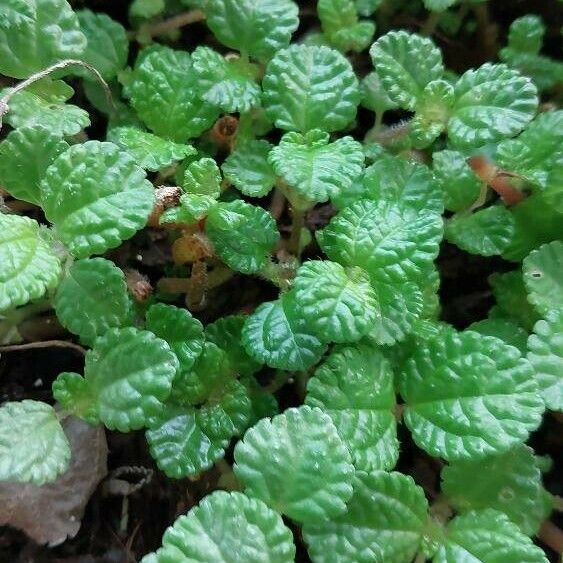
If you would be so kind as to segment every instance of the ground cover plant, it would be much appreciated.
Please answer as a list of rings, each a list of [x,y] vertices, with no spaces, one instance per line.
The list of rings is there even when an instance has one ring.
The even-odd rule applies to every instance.
[[[557,477],[563,403],[563,116],[560,106],[563,66],[557,57],[561,2],[507,4],[481,0],[318,0],[134,0],[128,3],[54,0],[3,0],[0,4],[0,526],[0,552],[7,561],[277,562],[352,563],[454,562],[529,563],[556,561],[563,547],[558,521],[562,504]]]

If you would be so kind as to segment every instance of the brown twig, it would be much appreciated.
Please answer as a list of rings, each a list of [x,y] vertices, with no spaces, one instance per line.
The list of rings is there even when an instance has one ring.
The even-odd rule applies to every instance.
[[[559,555],[563,554],[563,531],[552,522],[550,520],[546,520],[542,524],[538,534],[539,539],[552,549]]]
[[[36,349],[49,348],[55,347],[72,349],[83,355],[87,352],[85,349],[79,345],[74,343],[62,340],[47,340],[49,341],[32,342],[30,343],[0,346],[0,353],[4,353],[24,351]]]
[[[190,24],[202,21],[205,19],[205,13],[201,10],[197,9],[181,13],[163,21],[147,26],[142,26],[139,30],[143,36],[147,36],[151,38],[168,33],[169,32]]]

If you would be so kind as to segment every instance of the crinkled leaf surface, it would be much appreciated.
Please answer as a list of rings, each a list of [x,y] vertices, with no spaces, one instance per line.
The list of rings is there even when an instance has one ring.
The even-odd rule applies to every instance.
[[[350,451],[355,468],[366,471],[383,470],[393,469],[399,454],[399,446],[396,433],[395,404],[395,394],[391,366],[385,357],[373,347],[361,344],[356,347],[342,347],[333,352],[317,370],[308,383],[305,403],[312,407],[319,407],[330,416],[339,434]]]
[[[268,116],[278,128],[303,132],[318,128],[328,132],[340,130],[347,126],[355,117],[361,94],[358,81],[348,60],[336,50],[321,46],[294,45],[277,53],[267,67],[263,82],[263,102]]]
[[[309,554],[315,563],[355,563],[367,561],[391,563],[408,563],[412,561],[421,543],[424,528],[426,524],[428,504],[423,491],[410,476],[395,472],[374,471],[369,474],[359,470],[353,480],[354,493],[348,504],[346,513],[325,522],[315,522],[305,523],[303,533]]]
[[[70,446],[53,407],[43,402],[31,400],[25,400],[16,402],[5,402],[0,408],[0,481],[8,481],[29,482],[39,485],[52,481],[68,467],[70,456]]]
[[[204,195],[212,197],[216,199],[219,197],[221,190],[221,175],[220,170],[214,159],[205,157],[192,162],[187,166],[183,176],[182,183],[183,188],[190,194]]]
[[[58,283],[61,271],[61,267],[59,259],[51,249],[49,243],[42,238],[39,224],[31,218],[15,215],[0,213],[0,262],[2,266],[0,270],[0,311],[16,307],[43,296],[47,290],[53,289]]]
[[[81,258],[100,253],[115,247],[144,227],[154,204],[154,191],[150,182],[146,180],[144,172],[127,153],[123,152],[113,143],[88,141],[82,144],[74,145],[60,155],[48,168],[41,185],[42,202],[46,216],[54,225],[58,235],[75,257]]]
[[[377,113],[381,113],[389,109],[393,109],[397,107],[395,103],[391,101],[386,91],[383,87],[381,80],[376,72],[371,72],[362,79],[360,87],[362,96],[361,101],[361,105]]]
[[[472,331],[488,336],[493,336],[502,340],[506,343],[519,349],[523,356],[527,351],[528,332],[523,327],[508,319],[502,318],[488,318],[471,324],[468,328]]]
[[[452,330],[444,332],[426,340],[426,346],[417,348],[401,374],[401,394],[406,401],[405,421],[418,445],[431,454],[449,460],[476,459],[505,452],[515,445],[526,440],[530,432],[539,426],[544,408],[531,364],[521,357],[519,351],[497,339],[469,331],[458,333]]]
[[[185,224],[190,225],[197,222],[207,216],[209,210],[217,204],[217,200],[213,196],[194,194],[182,194],[178,206],[165,210],[159,220],[160,224],[170,223]]]
[[[319,409],[303,406],[299,408],[291,408],[271,419],[263,419],[247,432],[235,449],[235,473],[249,495],[258,498],[277,511],[299,522],[316,521],[338,516],[346,511],[346,503],[352,495],[352,481],[354,470],[350,462],[350,456],[330,418]]]

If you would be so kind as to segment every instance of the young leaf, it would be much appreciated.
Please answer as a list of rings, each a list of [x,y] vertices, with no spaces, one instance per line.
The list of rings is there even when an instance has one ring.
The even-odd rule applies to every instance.
[[[530,80],[503,64],[486,63],[477,69],[471,69],[462,75],[455,85],[455,101],[447,127],[449,140],[457,147],[470,148],[496,142],[504,138],[511,137],[520,132],[534,117],[538,103],[537,89]]]
[[[459,0],[423,0],[425,8],[432,11],[441,12],[445,10],[455,4]]]
[[[133,79],[127,90],[132,105],[143,122],[157,135],[179,143],[185,143],[187,139],[197,136],[211,127],[219,114],[219,110],[201,99],[197,95],[197,86],[190,55],[185,51],[177,51],[161,46],[139,58],[133,74]]]
[[[516,525],[510,521],[505,514],[488,508],[487,510],[475,511],[459,516],[450,522],[446,529],[446,539],[431,562],[436,563],[458,563],[462,561],[471,561],[475,563],[505,563],[509,561],[532,563],[549,563],[541,549],[533,544],[532,540],[523,534]]]
[[[485,336],[469,331],[458,333],[452,330],[444,332],[426,340],[426,347],[418,347],[406,365],[401,378],[401,394],[406,401],[405,421],[418,445],[432,455],[440,456],[447,460],[476,459],[505,452],[518,443],[525,441],[530,432],[539,426],[544,408],[530,362],[520,357],[518,350],[495,338]]]
[[[502,205],[494,205],[467,215],[461,215],[454,217],[446,223],[445,232],[445,238],[450,242],[455,244],[460,248],[468,252],[485,256],[490,256],[501,254],[508,246],[515,231],[515,221],[510,211]]]
[[[194,563],[215,563],[220,560],[250,563],[293,563],[295,556],[295,549],[291,532],[284,524],[280,516],[259,500],[250,498],[239,492],[216,491],[206,497],[186,515],[179,517],[172,526],[167,529],[163,537],[162,545],[153,556],[149,555],[143,559],[141,563],[165,563],[182,560]]]
[[[360,85],[362,97],[361,98],[361,105],[366,108],[378,113],[382,113],[388,110],[397,108],[397,106],[389,97],[386,92],[377,73],[375,72],[371,72],[363,78]]]
[[[220,196],[221,190],[221,173],[214,159],[210,158],[204,157],[189,164],[184,173],[182,184],[183,188],[190,194],[205,195],[216,199]]]
[[[528,358],[535,370],[540,392],[546,404],[547,408],[556,411],[563,411],[563,308],[547,312],[545,319],[538,321],[534,327],[534,333],[528,338]]]
[[[242,333],[242,341],[249,355],[271,367],[291,371],[304,371],[316,363],[323,356],[327,346],[309,329],[308,324],[299,314],[299,310],[293,294],[289,293],[284,295],[278,300],[261,304],[246,321]]]
[[[0,408],[0,481],[7,481],[30,482],[36,485],[40,485],[53,480],[59,475],[66,470],[70,460],[70,446],[58,419],[55,410],[48,404],[32,400],[24,400],[20,402],[4,402]]]
[[[170,305],[158,303],[151,306],[146,312],[146,329],[167,342],[179,361],[179,368],[181,372],[189,370],[193,367],[197,359],[202,352],[204,343],[203,325],[186,310]]]
[[[180,198],[179,205],[164,211],[159,220],[159,224],[173,223],[191,225],[206,217],[212,207],[217,206],[217,201],[214,197],[206,195],[190,194],[183,194]]]
[[[303,132],[316,128],[331,132],[345,128],[355,117],[360,98],[359,84],[350,63],[342,54],[332,48],[300,45],[294,45],[277,53],[267,67],[263,82],[263,102],[268,116],[278,128]]]
[[[532,252],[523,260],[523,278],[528,294],[528,299],[542,315],[546,315],[555,308],[563,309],[563,241],[553,241],[540,247]]]
[[[103,258],[93,258],[77,261],[71,266],[58,287],[54,302],[54,307],[58,318],[62,325],[73,333],[78,335],[83,343],[91,345],[97,337],[102,335],[111,328],[119,328],[131,324],[133,319],[133,304],[128,292],[123,271],[117,267],[110,261]]]
[[[50,248],[50,244],[42,238],[39,224],[31,218],[0,213],[0,263],[2,267],[0,275],[0,311],[13,308],[27,303],[32,300],[42,297],[47,291],[56,288],[61,272],[61,267],[59,259]]]
[[[34,1],[33,3],[14,0],[5,0],[0,10],[0,74],[22,79],[62,59],[79,59],[86,46],[87,41],[80,29],[78,20],[69,3],[65,0]],[[5,6],[7,13],[1,13]]]
[[[527,536],[536,534],[542,521],[547,517],[551,509],[549,497],[542,484],[541,472],[532,449],[524,445],[520,445],[503,454],[476,461],[459,461],[443,468],[441,475],[443,491],[455,509],[462,512],[487,508],[492,508],[506,514]]]
[[[0,144],[0,184],[14,197],[40,206],[40,192],[39,185],[48,167],[58,155],[70,147],[61,137],[52,133],[46,128],[38,126],[22,127],[10,132]]]
[[[338,432],[351,454],[353,463],[356,469],[370,472],[376,470],[389,470],[393,468],[399,455],[399,446],[396,433],[395,404],[395,394],[391,366],[382,354],[373,348],[363,345],[355,347],[342,347],[333,352],[317,370],[308,383],[305,403],[312,407],[318,407],[330,416]]]
[[[252,197],[263,197],[271,190],[275,183],[276,177],[274,170],[268,161],[268,156],[272,147],[270,143],[264,140],[252,140],[238,147],[226,158],[221,168],[226,179],[230,182],[243,194]]]
[[[172,164],[177,161],[183,160],[185,157],[195,155],[196,151],[192,146],[184,144],[179,144],[162,138],[132,126],[122,126],[111,128],[108,132],[107,137],[107,141],[114,143],[131,156],[141,168],[151,171],[158,171]]]
[[[315,202],[325,202],[350,188],[353,182],[357,180],[362,173],[364,160],[364,154],[360,143],[348,136],[329,143],[329,134],[317,129],[308,132],[304,135],[296,132],[285,133],[278,146],[273,148],[268,158],[276,174],[281,177],[301,196],[307,200]]]
[[[214,206],[209,211],[206,223],[206,232],[214,246],[217,255],[232,269],[248,274],[257,272],[266,266],[270,254],[279,240],[279,234],[276,223],[269,213],[261,208],[246,203],[241,200],[235,201]],[[236,232],[236,237],[232,235]]]
[[[96,341],[92,350],[87,352],[83,380],[78,384],[77,374],[61,374],[53,384],[53,394],[63,405],[66,410],[81,418],[84,413],[88,422],[92,422],[94,416],[109,429],[124,432],[143,428],[151,418],[160,414],[163,408],[163,403],[169,396],[173,379],[179,366],[178,360],[165,341],[155,337],[152,333],[131,328],[111,329]],[[74,394],[78,395],[79,400],[73,400]]]
[[[510,26],[508,41],[511,48],[521,51],[534,54],[538,54],[542,46],[545,29],[542,19],[538,16],[532,14],[515,19]]]
[[[365,271],[357,267],[345,268],[334,262],[317,260],[305,262],[299,269],[293,283],[298,313],[305,321],[308,327],[324,342],[354,342],[361,339],[372,327],[378,312],[375,293],[370,284],[370,278]]]
[[[378,39],[370,49],[370,54],[377,73],[390,99],[402,108],[414,111],[417,102],[420,98],[424,89],[429,82],[442,78],[444,71],[441,52],[430,39],[401,30],[390,32]]]
[[[299,408],[291,408],[271,419],[263,419],[247,432],[235,448],[235,473],[249,495],[264,501],[267,505],[299,522],[315,521],[335,517],[346,511],[346,503],[352,495],[352,481],[354,470],[350,462],[350,454],[342,442],[330,418],[319,409],[303,406]]]
[[[192,55],[192,61],[198,92],[202,99],[228,113],[239,112],[244,113],[255,107],[260,105],[261,89],[255,80],[256,70],[254,66],[239,59],[227,59],[215,51],[207,47],[198,46]]]
[[[145,225],[154,205],[154,191],[151,183],[146,180],[144,171],[136,165],[133,159],[112,143],[92,141],[72,146],[59,156],[48,168],[41,184],[41,196],[46,217],[54,224],[58,235],[75,257],[82,258],[95,254],[99,254],[117,246],[123,241],[131,237]]]
[[[297,6],[292,0],[209,0],[206,7],[206,21],[209,27],[219,41],[229,48],[236,49],[263,62],[269,60],[278,50],[287,46],[293,33],[297,28],[299,23]]]

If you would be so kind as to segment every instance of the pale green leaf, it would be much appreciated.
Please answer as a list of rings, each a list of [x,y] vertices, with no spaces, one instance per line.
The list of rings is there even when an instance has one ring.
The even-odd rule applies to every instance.
[[[521,326],[510,320],[505,318],[489,318],[472,323],[467,329],[488,336],[493,336],[502,340],[506,343],[519,349],[523,356],[527,351],[528,332]]]
[[[165,210],[159,220],[159,224],[171,223],[192,225],[207,216],[209,210],[217,204],[217,200],[213,196],[193,194],[183,194],[180,198],[178,206]]]
[[[191,194],[204,195],[217,199],[221,192],[221,175],[220,170],[213,158],[204,157],[189,164],[185,170],[182,182],[182,186],[187,193]]]
[[[360,85],[362,97],[361,100],[361,105],[377,113],[382,113],[390,109],[395,109],[397,106],[389,97],[386,92],[377,73],[378,72],[371,72],[363,78]]]

